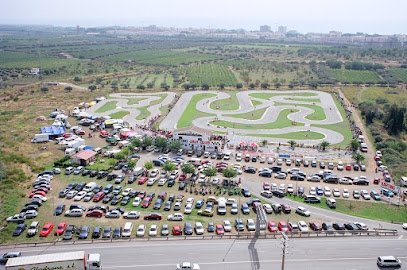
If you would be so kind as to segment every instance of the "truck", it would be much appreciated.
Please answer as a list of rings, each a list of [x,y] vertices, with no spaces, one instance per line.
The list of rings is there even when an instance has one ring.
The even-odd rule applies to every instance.
[[[33,143],[37,143],[48,142],[49,140],[49,134],[47,133],[43,133],[41,134],[35,134],[31,141]]]
[[[86,255],[84,251],[77,251],[73,252],[57,253],[40,255],[30,256],[24,256],[12,258],[9,259],[5,267],[6,270],[21,270],[44,269],[65,269],[88,270],[98,270],[102,269],[102,265],[101,261],[100,254],[88,254]]]

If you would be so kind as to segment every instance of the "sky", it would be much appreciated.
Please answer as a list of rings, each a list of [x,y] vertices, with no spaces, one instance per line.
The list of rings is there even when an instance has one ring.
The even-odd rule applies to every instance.
[[[272,30],[276,30],[279,25],[287,26],[289,30],[296,30],[302,33],[313,32],[327,32],[334,30],[349,33],[362,32],[372,34],[407,34],[407,1],[403,0],[243,0],[1,0],[0,19],[0,24],[43,24],[59,26],[74,26],[79,25],[83,27],[102,26],[146,26],[154,24],[160,26],[235,29],[258,30],[260,25],[270,25]]]

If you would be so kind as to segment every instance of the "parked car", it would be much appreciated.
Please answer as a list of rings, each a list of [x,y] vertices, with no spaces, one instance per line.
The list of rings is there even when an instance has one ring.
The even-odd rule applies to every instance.
[[[26,228],[26,224],[22,223],[20,224],[18,224],[15,230],[14,230],[12,235],[14,236],[12,237],[16,237],[19,236],[24,232]]]
[[[311,214],[311,212],[305,208],[300,206],[298,208],[297,206],[296,213],[303,216],[308,216],[308,218]]]
[[[47,237],[52,231],[54,227],[54,224],[50,222],[47,222],[43,227],[41,231],[40,232],[40,237]]]
[[[6,265],[5,264],[7,263],[8,259],[12,258],[19,257],[21,256],[21,252],[13,251],[11,252],[7,252],[1,255],[0,258],[0,264]]]

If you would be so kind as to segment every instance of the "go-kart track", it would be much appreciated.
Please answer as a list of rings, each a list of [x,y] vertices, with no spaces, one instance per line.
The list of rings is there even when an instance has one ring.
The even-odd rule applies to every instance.
[[[340,133],[331,129],[329,125],[334,125],[348,120],[342,117],[331,94],[325,92],[308,90],[284,91],[262,91],[225,92],[211,91],[196,91],[183,93],[178,101],[159,125],[160,129],[172,131],[180,127],[193,126],[221,134],[226,134],[232,141],[260,141],[265,139],[269,141],[285,143],[290,140],[294,140],[298,143],[313,145],[319,144],[324,140],[332,144],[339,144],[344,140],[344,136]],[[112,94],[105,100],[90,108],[89,112],[96,116],[116,116],[122,114],[122,119],[132,126],[148,124],[149,120],[162,114],[162,109],[167,107],[174,99],[176,95],[174,92],[145,93],[122,93]]]
[[[182,95],[177,103],[160,125],[160,129],[172,130],[176,129],[181,117],[185,113],[191,114],[186,110],[194,96],[202,94],[211,94],[214,96],[207,98],[203,98],[196,103],[196,110],[203,113],[212,115],[192,119],[192,125],[218,133],[226,133],[234,138],[235,141],[260,140],[267,138],[273,135],[273,141],[280,142],[286,142],[290,139],[278,138],[278,135],[299,132],[314,132],[322,135],[320,139],[308,139],[294,138],[298,143],[311,144],[317,144],[324,140],[332,144],[336,144],[341,142],[345,139],[343,135],[327,128],[312,126],[313,125],[330,125],[339,123],[344,121],[331,95],[325,92],[305,90],[301,91],[244,91],[236,93],[236,97],[239,104],[239,108],[235,110],[222,110],[222,106],[212,109],[210,103],[221,100],[226,100],[230,98],[230,94],[224,92],[208,91],[199,91],[189,92]],[[235,128],[234,127],[242,124],[247,125],[266,125],[278,121],[278,118],[284,110],[290,110],[287,117],[293,125],[274,129],[268,128],[251,129]],[[238,115],[255,111],[263,109],[266,109],[259,119],[250,119],[235,117]],[[311,120],[306,118],[315,112],[312,106],[321,107],[326,118],[322,120]],[[227,127],[214,124],[214,121],[221,121],[232,124]],[[264,95],[264,97],[256,97],[256,95]],[[258,105],[252,104],[254,100]]]

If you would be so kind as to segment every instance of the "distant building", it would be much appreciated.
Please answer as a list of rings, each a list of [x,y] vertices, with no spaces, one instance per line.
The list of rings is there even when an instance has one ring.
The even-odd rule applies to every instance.
[[[83,150],[75,154],[71,157],[71,161],[76,164],[83,166],[85,166],[89,165],[89,163],[93,162],[96,160],[96,156],[97,154],[95,151],[91,150]]]
[[[224,141],[224,137],[222,136],[214,135],[211,131],[203,129],[196,127],[189,128],[184,128],[178,129],[173,132],[173,139],[180,141],[182,145],[182,149],[186,150],[203,151],[214,152],[221,151],[223,147]]]
[[[279,26],[278,29],[278,33],[282,35],[286,35],[287,31],[287,27],[285,26]]]
[[[31,68],[30,73],[30,75],[34,75],[38,76],[40,72],[40,69],[38,68]]]
[[[271,32],[271,27],[267,25],[264,25],[260,26],[260,32]]]

